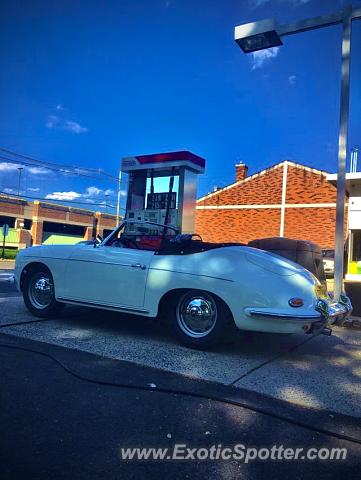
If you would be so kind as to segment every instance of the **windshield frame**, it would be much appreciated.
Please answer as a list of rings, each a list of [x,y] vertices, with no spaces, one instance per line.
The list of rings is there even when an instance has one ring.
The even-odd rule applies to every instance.
[[[139,220],[124,220],[104,239],[102,241],[99,245],[100,246],[109,246],[109,244],[116,236],[121,230],[123,228],[128,224],[132,224],[151,225],[160,227],[164,229],[168,229],[173,230],[176,234],[180,234],[180,229],[176,227],[170,225],[158,224],[158,223]]]

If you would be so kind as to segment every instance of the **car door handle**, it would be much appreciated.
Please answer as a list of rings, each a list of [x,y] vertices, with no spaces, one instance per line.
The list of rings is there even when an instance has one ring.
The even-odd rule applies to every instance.
[[[134,268],[139,268],[143,270],[144,270],[146,269],[146,265],[138,263],[136,264],[135,264],[130,265]]]

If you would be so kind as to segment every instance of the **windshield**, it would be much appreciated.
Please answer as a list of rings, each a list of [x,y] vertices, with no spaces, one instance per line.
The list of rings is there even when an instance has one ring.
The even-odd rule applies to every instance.
[[[156,251],[160,250],[164,239],[167,240],[174,238],[179,232],[179,230],[173,227],[147,222],[125,221],[108,236],[102,243],[102,246],[122,248],[131,248],[143,250],[151,250]]]

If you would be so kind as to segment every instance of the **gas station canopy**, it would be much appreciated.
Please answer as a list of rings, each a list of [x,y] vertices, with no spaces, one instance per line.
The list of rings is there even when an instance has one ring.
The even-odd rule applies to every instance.
[[[121,172],[128,175],[127,197],[125,219],[151,222],[163,225],[170,225],[178,227],[182,233],[194,233],[197,189],[197,175],[205,172],[205,160],[189,151],[175,151],[177,152],[159,153],[122,158]],[[154,180],[160,177],[169,177],[170,179],[168,191],[156,191]],[[173,192],[174,177],[178,177],[178,187],[177,192]]]
[[[202,158],[188,151],[175,151],[177,152],[160,153],[128,157],[122,158],[121,171],[127,173],[135,170],[156,169],[157,173],[157,176],[167,176],[171,175],[172,169],[174,167],[177,173],[181,167],[188,169],[196,173],[204,173],[205,167],[205,160]]]

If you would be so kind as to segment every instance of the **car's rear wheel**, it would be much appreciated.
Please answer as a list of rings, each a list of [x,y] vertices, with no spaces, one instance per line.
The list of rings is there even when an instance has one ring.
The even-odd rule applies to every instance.
[[[23,295],[24,301],[29,311],[34,315],[41,318],[49,318],[55,315],[63,308],[64,304],[57,302],[55,298],[54,284],[52,276],[49,270],[46,267],[31,271],[26,275],[23,286]]]
[[[216,296],[204,291],[198,290],[190,290],[173,296],[172,315],[172,326],[176,335],[184,345],[192,348],[205,349],[215,345],[221,341],[224,336],[232,319],[232,315],[227,306]]]

